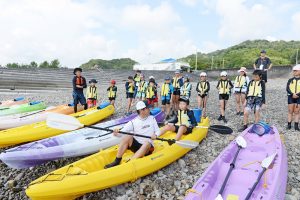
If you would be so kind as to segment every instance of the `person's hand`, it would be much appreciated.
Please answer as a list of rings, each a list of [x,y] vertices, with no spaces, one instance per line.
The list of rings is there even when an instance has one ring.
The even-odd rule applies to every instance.
[[[152,140],[155,140],[157,137],[154,133],[151,137]]]
[[[243,104],[244,108],[245,106],[246,108],[247,102],[246,100]]]
[[[113,134],[114,136],[118,136],[119,134],[120,129],[119,128],[115,128],[117,129],[114,129]]]
[[[78,85],[75,86],[78,88],[82,88],[82,86]]]
[[[264,71],[268,71],[270,69],[264,69]]]
[[[292,97],[295,98],[299,98],[299,96],[295,94],[294,93]]]
[[[264,110],[266,108],[266,104],[262,104],[262,107],[260,107]]]

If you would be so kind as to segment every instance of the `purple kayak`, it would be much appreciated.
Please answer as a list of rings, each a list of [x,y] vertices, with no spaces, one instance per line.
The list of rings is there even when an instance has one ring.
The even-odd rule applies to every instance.
[[[221,196],[225,200],[244,200],[248,194],[253,185],[256,181],[262,169],[262,161],[274,154],[277,154],[272,162],[262,176],[250,197],[251,200],[284,200],[287,182],[287,173],[288,169],[287,164],[287,154],[284,146],[281,140],[278,130],[273,125],[267,133],[261,136],[254,134],[251,126],[240,135],[246,142],[246,146],[240,150],[231,174],[228,179]],[[218,195],[227,174],[230,168],[230,164],[233,160],[238,150],[237,140],[235,140],[228,145],[208,168],[201,177],[191,189],[187,191],[186,200],[215,200]]]
[[[110,132],[87,128],[84,128],[49,138],[33,142],[9,149],[0,154],[0,159],[7,165],[12,168],[26,168],[42,164],[49,161],[63,158],[80,156],[87,155],[98,152],[100,149],[104,149],[113,146],[117,144],[121,141],[121,137],[116,137]],[[97,124],[94,126],[113,129],[119,127],[117,128],[122,128],[127,122],[135,118],[138,114],[132,114],[132,115]],[[165,117],[164,111],[163,113],[160,108],[154,108],[151,113],[155,118],[158,122],[162,122]]]

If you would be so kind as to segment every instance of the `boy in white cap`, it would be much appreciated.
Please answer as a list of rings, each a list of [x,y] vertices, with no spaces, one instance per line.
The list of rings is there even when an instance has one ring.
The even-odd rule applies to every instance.
[[[288,97],[288,124],[287,129],[291,129],[291,125],[294,115],[294,127],[296,131],[299,131],[299,112],[300,106],[299,108],[300,100],[300,64],[297,64],[297,65],[293,67],[293,78],[290,78],[287,83],[286,89]]]
[[[171,98],[172,100],[172,105],[174,110],[177,111],[178,109],[180,94],[180,89],[183,85],[184,84],[183,79],[181,75],[180,70],[176,70],[175,72],[175,76],[173,78],[171,82],[173,86],[174,90]]]
[[[131,150],[135,153],[131,159],[141,158],[142,157],[150,154],[154,151],[153,140],[160,136],[160,130],[157,123],[156,119],[150,114],[150,110],[146,102],[140,101],[136,103],[136,108],[138,115],[137,117],[127,123],[122,130],[124,132],[129,132],[133,133],[147,136],[151,136],[151,139],[128,135],[124,136],[119,146],[116,158],[113,162],[105,166],[105,168],[108,168],[116,166],[120,164],[123,155],[127,149]],[[119,136],[119,130],[115,129],[113,133],[115,136]]]
[[[228,79],[226,71],[222,71],[220,74],[220,80],[218,81],[217,88],[219,91],[219,95],[220,109],[220,113],[221,113],[218,119],[218,121],[219,121],[223,120],[225,124],[227,121],[225,117],[225,109],[227,102],[228,101],[231,90],[233,87],[233,86],[232,82]]]
[[[208,81],[207,80],[207,74],[205,72],[201,72],[200,75],[200,81],[197,83],[196,90],[198,94],[197,98],[198,104],[198,108],[201,108],[202,110],[202,116],[205,117],[206,117],[206,106],[208,98],[208,94],[210,89],[210,85]]]
[[[239,74],[236,78],[234,84],[234,91],[236,102],[236,108],[237,112],[236,115],[243,116],[244,112],[243,114],[244,107],[243,105],[245,104],[246,98],[247,87],[250,81],[248,76],[247,75],[246,69],[245,67],[241,67],[239,71],[238,69]]]

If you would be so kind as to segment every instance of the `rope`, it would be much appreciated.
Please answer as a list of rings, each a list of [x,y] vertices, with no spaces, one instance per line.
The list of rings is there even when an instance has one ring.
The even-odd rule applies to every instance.
[[[264,181],[263,188],[266,189],[267,189],[267,185],[268,187],[267,182],[267,176],[268,168],[265,172],[264,177]]]
[[[188,193],[193,193],[199,195],[200,199],[201,200],[203,200],[203,197],[201,192],[199,192],[192,188],[191,188],[187,190],[185,194],[187,197]]]
[[[242,166],[242,167],[246,167],[253,164],[258,163],[260,163],[260,161],[253,161],[251,162],[250,162]]]

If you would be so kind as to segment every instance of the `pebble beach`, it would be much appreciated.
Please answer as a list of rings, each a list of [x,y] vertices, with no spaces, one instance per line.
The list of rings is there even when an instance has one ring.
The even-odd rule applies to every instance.
[[[133,200],[138,199],[183,199],[187,190],[192,187],[195,182],[212,162],[227,145],[239,135],[238,129],[242,126],[243,116],[236,116],[235,103],[233,94],[229,99],[226,111],[227,125],[233,129],[234,133],[230,135],[222,135],[209,131],[206,139],[196,148],[177,161],[155,173],[139,179],[132,183],[128,183],[101,191],[85,195],[78,199],[100,199],[107,200],[112,199],[125,200],[129,199]],[[287,117],[287,99],[285,89],[287,79],[279,78],[268,80],[266,92],[266,108],[263,112],[262,119],[277,127],[284,137],[285,146],[288,153],[288,182],[285,200],[300,200],[300,133],[293,130],[286,131]],[[28,199],[25,193],[25,188],[30,182],[43,175],[73,162],[82,158],[72,158],[54,161],[28,169],[18,170],[7,167],[4,163],[0,161],[0,200],[21,199]],[[28,100],[40,100],[44,101],[49,105],[55,105],[66,104],[72,102],[72,95],[71,91],[59,91],[40,92],[19,91],[0,93],[0,100],[6,100],[21,96],[28,98]],[[217,82],[212,80],[207,109],[207,115],[210,119],[212,124],[224,124],[216,120],[219,115],[219,110],[218,93],[216,87]],[[125,98],[125,88],[123,83],[117,83],[118,89],[115,114],[107,120],[124,116],[127,102]],[[193,108],[197,106],[196,94],[195,90],[196,82],[192,82],[193,87],[190,106]],[[100,89],[101,102],[106,100],[106,85]],[[12,181],[16,184],[10,186]],[[8,148],[0,149],[1,152]],[[253,122],[253,115],[251,119]]]

